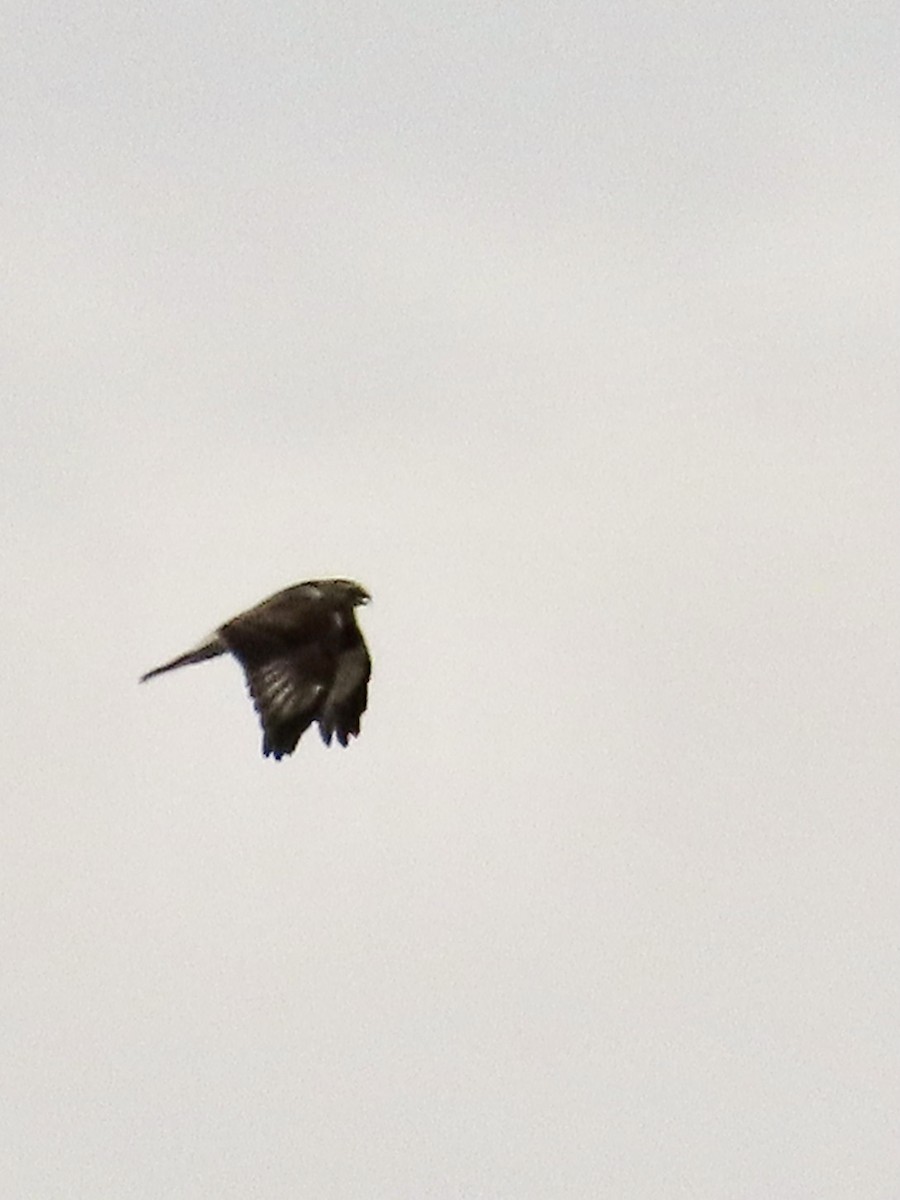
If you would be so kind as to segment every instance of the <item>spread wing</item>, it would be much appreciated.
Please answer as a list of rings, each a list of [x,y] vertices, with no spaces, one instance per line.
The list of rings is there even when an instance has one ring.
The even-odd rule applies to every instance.
[[[335,735],[342,746],[346,746],[350,737],[359,735],[361,716],[367,705],[368,683],[371,671],[371,661],[364,641],[354,623],[356,637],[339,654],[336,670],[332,684],[324,701],[318,719],[321,736],[328,746]]]
[[[320,657],[312,647],[312,653],[303,652],[271,658],[258,662],[243,662],[248,687],[264,731],[263,754],[278,759],[293,752],[302,734],[316,717],[327,686]]]
[[[301,736],[314,719],[336,669],[336,657],[324,640],[321,608],[302,585],[282,592],[225,624],[219,632],[244,669],[248,687],[264,732],[263,753],[278,759],[293,752]]]

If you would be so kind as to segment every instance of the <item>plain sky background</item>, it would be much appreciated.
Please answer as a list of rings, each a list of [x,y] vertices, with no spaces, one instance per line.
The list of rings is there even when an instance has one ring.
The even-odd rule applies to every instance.
[[[895,1200],[900,1193],[900,582],[897,515],[900,508],[900,144],[897,10],[887,3],[383,3],[13,3],[0,27],[2,511],[0,1190],[5,1200],[807,1200]],[[362,737],[344,752],[306,736],[292,759],[266,762],[238,666],[226,658],[138,688],[136,677],[274,589],[330,573],[361,579],[375,597],[361,617],[376,665]]]

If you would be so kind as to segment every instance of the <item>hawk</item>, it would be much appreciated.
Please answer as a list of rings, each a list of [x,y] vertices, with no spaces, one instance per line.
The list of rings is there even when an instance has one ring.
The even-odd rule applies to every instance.
[[[306,582],[286,588],[223,624],[208,638],[193,649],[142,675],[140,683],[173,669],[229,653],[240,662],[264,733],[262,753],[278,760],[294,751],[300,738],[313,721],[317,721],[323,742],[330,746],[333,735],[342,746],[359,733],[361,716],[366,709],[371,663],[365,642],[355,619],[355,606],[367,604],[371,597],[360,584],[341,578]]]

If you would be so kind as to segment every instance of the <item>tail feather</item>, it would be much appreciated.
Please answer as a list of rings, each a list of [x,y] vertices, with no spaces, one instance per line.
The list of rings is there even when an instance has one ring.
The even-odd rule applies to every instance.
[[[206,660],[227,653],[229,648],[217,632],[200,645],[168,662],[145,673],[140,679],[142,683],[156,676],[177,668]]]

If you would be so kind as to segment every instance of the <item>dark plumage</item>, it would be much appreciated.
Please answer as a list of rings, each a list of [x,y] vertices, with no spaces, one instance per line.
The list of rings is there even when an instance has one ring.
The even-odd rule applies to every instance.
[[[292,753],[305,730],[316,720],[326,745],[335,737],[342,746],[359,733],[361,716],[366,708],[371,665],[366,645],[355,619],[354,607],[367,603],[370,595],[357,583],[342,578],[305,582],[285,589],[223,624],[212,636],[192,650],[143,675],[141,682],[173,669],[230,652],[240,662],[264,732],[262,752],[277,759]]]

